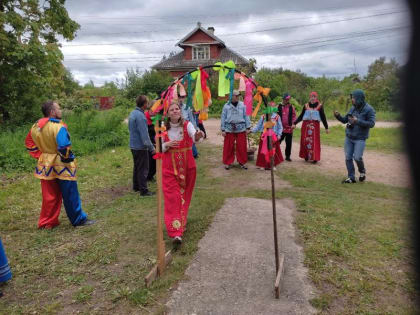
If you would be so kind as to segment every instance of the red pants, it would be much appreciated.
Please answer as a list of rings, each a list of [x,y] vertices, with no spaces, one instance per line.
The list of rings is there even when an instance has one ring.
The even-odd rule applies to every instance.
[[[62,201],[62,196],[59,184],[57,180],[41,180],[42,198],[42,204],[41,211],[38,224],[38,229],[43,227],[48,228],[52,228],[60,224],[58,218],[60,213]]]
[[[235,150],[236,152],[236,158],[239,164],[246,164],[248,159],[247,156],[247,147],[246,132],[242,132],[240,133],[226,133],[226,136],[224,137],[223,158],[223,164],[230,165],[234,162],[235,158]],[[235,141],[236,143],[236,151],[235,148]]]

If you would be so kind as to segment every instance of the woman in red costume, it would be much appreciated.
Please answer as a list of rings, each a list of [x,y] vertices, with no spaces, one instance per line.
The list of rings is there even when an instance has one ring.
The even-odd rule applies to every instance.
[[[317,92],[310,92],[310,101],[304,106],[300,115],[294,123],[294,126],[303,120],[301,132],[301,139],[299,157],[303,158],[307,161],[310,161],[315,164],[320,160],[321,153],[320,136],[320,121],[322,121],[327,133],[329,133],[327,120],[324,112],[323,105],[319,101]]]
[[[196,175],[196,166],[192,151],[192,145],[204,136],[201,131],[197,131],[191,122],[185,121],[182,119],[181,109],[177,103],[172,103],[168,109],[168,119],[165,124],[167,129],[163,139],[162,152],[163,150],[162,165],[162,180],[164,199],[164,217],[168,235],[173,239],[174,244],[181,244],[187,221],[188,211],[195,183]]]

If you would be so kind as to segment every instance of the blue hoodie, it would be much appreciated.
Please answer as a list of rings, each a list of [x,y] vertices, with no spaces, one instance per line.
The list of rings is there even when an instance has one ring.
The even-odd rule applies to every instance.
[[[352,97],[355,98],[355,104],[350,109],[348,113],[344,116],[338,115],[337,119],[343,123],[347,123],[346,134],[347,137],[353,140],[366,140],[369,136],[369,130],[374,127],[376,118],[375,117],[375,111],[372,106],[368,104],[365,100],[365,93],[359,89],[352,92]],[[349,116],[357,117],[356,123],[350,126],[349,120]]]

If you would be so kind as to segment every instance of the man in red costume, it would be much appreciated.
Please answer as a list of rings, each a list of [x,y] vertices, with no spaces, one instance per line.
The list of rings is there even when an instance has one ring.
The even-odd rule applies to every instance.
[[[42,105],[42,110],[44,117],[37,121],[30,130],[26,138],[25,143],[27,149],[30,155],[38,160],[34,175],[41,180],[42,196],[42,205],[41,212],[38,224],[38,228],[52,228],[59,225],[59,216],[62,202],[64,202],[66,213],[70,221],[73,226],[90,225],[96,222],[88,219],[86,214],[82,209],[77,184],[75,157],[71,150],[71,144],[70,137],[66,125],[61,121],[62,115],[60,107],[57,102],[52,101],[48,101]]]

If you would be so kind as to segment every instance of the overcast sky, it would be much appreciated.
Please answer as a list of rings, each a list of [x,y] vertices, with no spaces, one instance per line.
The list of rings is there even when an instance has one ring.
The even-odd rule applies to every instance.
[[[204,28],[211,26],[215,27],[215,35],[222,39],[228,47],[247,58],[256,58],[258,68],[267,67],[281,67],[293,70],[299,70],[311,76],[343,77],[355,72],[366,75],[368,65],[381,56],[396,58],[400,64],[404,65],[409,37],[409,15],[404,1],[396,0],[295,0],[291,1],[279,0],[244,0],[238,1],[226,0],[204,1],[182,0],[175,1],[95,0],[73,0],[65,2],[70,16],[81,25],[74,41],[61,43],[65,59],[64,63],[79,83],[84,84],[91,80],[98,86],[106,82],[124,78],[125,69],[131,68],[148,69],[171,51],[181,51],[175,45],[177,41],[194,29],[199,20]]]

